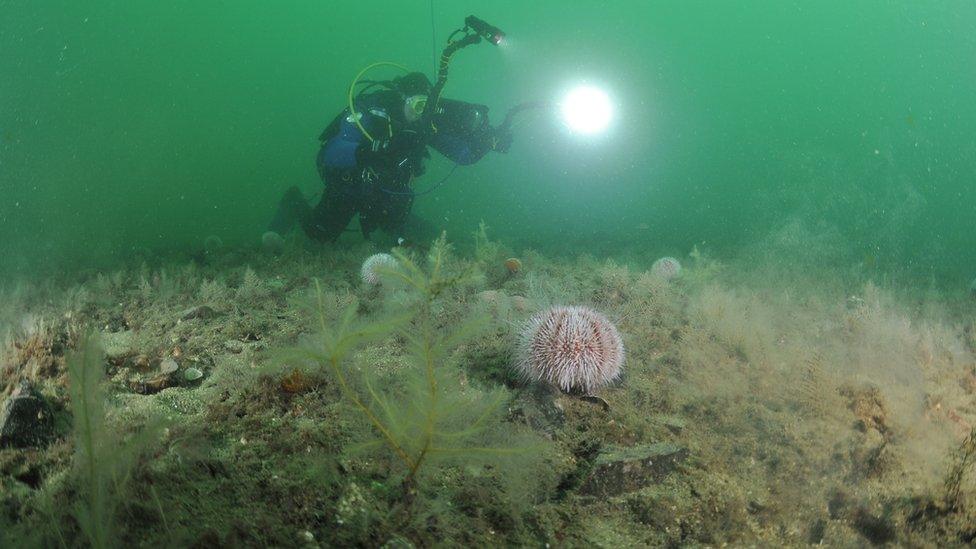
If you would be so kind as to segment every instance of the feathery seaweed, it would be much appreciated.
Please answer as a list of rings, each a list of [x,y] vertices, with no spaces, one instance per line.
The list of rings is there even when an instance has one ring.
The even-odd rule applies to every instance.
[[[448,247],[443,236],[431,247],[426,271],[404,254],[395,252],[399,264],[397,268],[379,270],[381,275],[406,287],[418,298],[406,313],[388,314],[385,318],[366,320],[358,318],[356,304],[348,305],[337,321],[330,323],[326,314],[321,289],[317,284],[319,334],[306,346],[292,351],[291,358],[313,363],[329,370],[343,396],[365,419],[376,439],[358,448],[367,448],[384,444],[404,468],[404,486],[409,490],[424,467],[434,460],[470,459],[480,456],[492,458],[521,451],[489,444],[487,439],[492,427],[502,422],[501,412],[508,395],[504,388],[485,390],[469,385],[461,368],[451,361],[451,352],[466,341],[482,332],[487,325],[487,318],[477,315],[450,329],[438,328],[444,321],[432,313],[432,303],[448,289],[464,281],[469,273],[453,274],[448,266]],[[370,372],[348,367],[352,351],[370,341],[384,338],[394,333],[403,340],[408,367],[392,381],[378,379]]]
[[[73,415],[73,432],[75,444],[74,465],[74,478],[77,485],[78,499],[73,506],[72,512],[84,536],[92,547],[99,549],[118,545],[119,537],[116,520],[116,511],[123,500],[124,488],[139,457],[159,431],[159,423],[152,423],[143,427],[139,433],[127,440],[108,428],[106,421],[106,392],[102,383],[104,354],[100,345],[89,337],[82,340],[76,350],[67,357],[70,380],[70,393]]]

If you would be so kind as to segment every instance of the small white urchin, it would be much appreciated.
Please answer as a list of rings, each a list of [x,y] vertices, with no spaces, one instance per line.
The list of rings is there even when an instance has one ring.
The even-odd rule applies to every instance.
[[[361,277],[364,283],[371,286],[379,285],[381,282],[381,270],[388,270],[396,268],[398,265],[396,258],[389,254],[385,253],[377,253],[367,258],[363,263],[361,269]]]
[[[267,231],[262,234],[261,240],[262,246],[265,251],[275,253],[279,252],[284,248],[285,242],[282,236],[278,233],[274,231]]]
[[[652,274],[666,280],[671,280],[679,276],[682,268],[680,262],[676,259],[672,257],[663,257],[653,262],[651,269]]]
[[[589,393],[610,383],[619,377],[625,355],[623,344],[617,329],[603,314],[582,306],[555,306],[536,315],[522,329],[518,365],[519,372],[527,379],[549,383],[568,393],[576,392]]]

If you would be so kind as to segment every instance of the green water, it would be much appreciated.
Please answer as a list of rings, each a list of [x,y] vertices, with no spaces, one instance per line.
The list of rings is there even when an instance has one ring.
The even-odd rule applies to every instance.
[[[975,273],[976,157],[976,4],[969,2],[848,1],[802,2],[596,2],[434,1],[428,1],[289,2],[86,2],[3,0],[0,11],[0,271],[21,276],[67,268],[106,266],[136,250],[193,250],[211,233],[235,245],[256,244],[283,189],[295,183],[310,195],[322,189],[313,163],[319,132],[343,106],[345,89],[360,67],[386,59],[432,73],[432,23],[439,48],[467,14],[474,13],[506,30],[512,40],[500,49],[483,44],[456,55],[446,96],[490,105],[496,123],[506,108],[523,100],[555,98],[580,79],[606,86],[617,104],[617,121],[607,134],[591,141],[573,138],[546,116],[525,117],[508,155],[491,155],[475,166],[461,169],[441,189],[417,201],[415,210],[464,240],[483,218],[505,242],[597,254],[685,254],[696,244],[723,258],[772,240],[791,243],[811,259],[845,270],[856,265],[961,289]],[[427,188],[450,169],[448,161],[435,159],[417,188]]]

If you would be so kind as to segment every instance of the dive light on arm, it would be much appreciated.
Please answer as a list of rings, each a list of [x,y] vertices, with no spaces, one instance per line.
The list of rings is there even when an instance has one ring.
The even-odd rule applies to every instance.
[[[497,46],[501,44],[505,37],[505,33],[500,29],[473,15],[469,15],[465,20],[465,25],[473,30],[484,39],[492,44]]]

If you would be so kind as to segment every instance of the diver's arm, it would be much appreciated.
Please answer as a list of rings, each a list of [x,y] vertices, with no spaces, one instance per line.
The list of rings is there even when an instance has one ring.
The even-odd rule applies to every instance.
[[[511,134],[506,123],[494,129],[489,124],[487,106],[445,98],[441,98],[433,122],[436,131],[432,134],[429,144],[440,153],[459,164],[466,165],[475,163],[485,156],[489,151],[506,152],[511,143]]]
[[[446,132],[437,132],[432,135],[429,144],[441,154],[460,165],[470,165],[480,160],[490,151],[506,152],[511,141],[509,133],[492,128],[487,129],[467,136],[454,134]]]

